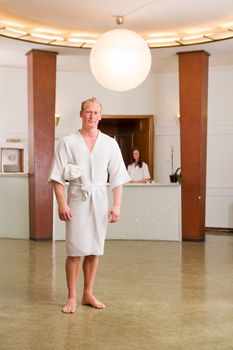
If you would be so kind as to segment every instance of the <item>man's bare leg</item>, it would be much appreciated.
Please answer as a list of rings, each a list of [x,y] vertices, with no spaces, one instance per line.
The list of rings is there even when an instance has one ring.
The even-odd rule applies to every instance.
[[[76,285],[80,269],[80,257],[74,257],[68,256],[66,260],[66,275],[67,281],[68,295],[68,299],[62,310],[65,313],[74,313],[76,310],[77,302],[76,297],[77,299],[76,290]]]
[[[105,308],[105,305],[97,300],[93,295],[93,290],[94,282],[98,264],[99,259],[98,256],[90,255],[91,256],[86,256],[84,259],[83,265],[84,277],[84,289],[82,303],[84,305],[88,305],[94,308],[101,309]]]

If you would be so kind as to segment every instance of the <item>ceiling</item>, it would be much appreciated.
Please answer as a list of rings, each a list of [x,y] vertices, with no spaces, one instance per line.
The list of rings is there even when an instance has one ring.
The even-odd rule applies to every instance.
[[[34,33],[44,31],[44,33],[62,36],[67,44],[70,38],[84,38],[94,40],[104,32],[120,27],[115,22],[116,16],[124,16],[124,23],[120,26],[135,31],[147,40],[162,38],[176,38],[177,40],[170,45],[166,43],[161,45],[171,46],[175,47],[151,48],[153,62],[151,71],[173,70],[177,68],[176,52],[204,49],[210,53],[210,66],[217,66],[233,65],[233,0],[227,0],[175,0],[87,0],[83,1],[79,0],[0,0],[0,24],[4,34],[4,27],[18,28],[28,34],[20,40],[12,39],[0,35],[0,66],[7,66],[26,67],[25,53],[33,49],[51,50],[59,52],[58,61],[58,68],[62,70],[78,70],[85,71],[89,70],[89,58],[90,49],[71,47],[65,47],[61,41],[58,45],[45,45],[29,42],[36,39],[30,36]],[[226,33],[232,39],[212,41],[207,37],[209,42],[196,45],[181,46],[180,41],[186,36],[194,36],[201,33],[207,35],[212,34],[215,39],[222,38],[221,33]],[[182,43],[195,43],[196,38]],[[76,46],[73,43],[68,45]]]

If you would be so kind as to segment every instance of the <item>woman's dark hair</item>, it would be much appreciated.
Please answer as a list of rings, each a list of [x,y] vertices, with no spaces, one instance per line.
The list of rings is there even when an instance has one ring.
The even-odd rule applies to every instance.
[[[135,163],[135,159],[133,157],[133,153],[136,149],[139,153],[139,159],[137,163],[136,162],[136,166],[139,166],[139,168],[142,168],[142,163],[143,163],[141,159],[141,153],[139,149],[135,147],[135,148],[132,149],[132,157],[130,165],[133,165],[131,164]]]

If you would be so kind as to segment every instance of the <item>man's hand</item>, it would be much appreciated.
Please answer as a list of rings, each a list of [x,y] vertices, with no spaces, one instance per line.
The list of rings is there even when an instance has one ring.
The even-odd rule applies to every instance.
[[[71,211],[69,207],[66,203],[64,193],[64,187],[62,184],[55,181],[53,181],[53,186],[55,193],[57,201],[58,207],[58,213],[60,220],[64,221],[68,221],[71,220],[72,216]]]
[[[68,221],[71,220],[72,216],[71,211],[68,205],[67,204],[63,204],[58,207],[58,212],[60,220],[64,221]]]
[[[120,216],[120,207],[118,206],[111,206],[113,207],[109,209],[108,218],[109,223],[115,223],[119,220]]]

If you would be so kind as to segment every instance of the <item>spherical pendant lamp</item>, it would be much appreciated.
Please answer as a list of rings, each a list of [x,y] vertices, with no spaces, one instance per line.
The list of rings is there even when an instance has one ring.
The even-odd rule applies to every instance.
[[[105,33],[100,37],[99,37],[91,51],[90,58],[90,62],[91,70],[94,76],[99,83],[108,89],[116,91],[125,91],[133,89],[140,85],[145,79],[150,71],[151,63],[151,52],[145,40],[139,35],[133,31],[125,29],[115,29]]]

